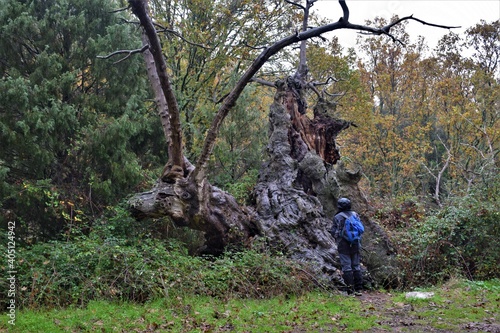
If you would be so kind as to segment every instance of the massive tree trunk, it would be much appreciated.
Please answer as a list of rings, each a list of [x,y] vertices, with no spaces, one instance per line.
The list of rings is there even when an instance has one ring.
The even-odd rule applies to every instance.
[[[388,239],[383,230],[370,220],[370,208],[361,193],[357,185],[361,177],[360,171],[347,170],[342,163],[338,163],[340,156],[334,142],[337,135],[349,126],[349,122],[329,117],[325,109],[329,104],[321,100],[315,108],[314,119],[310,119],[299,111],[304,102],[297,98],[295,77],[277,84],[278,90],[270,110],[270,128],[269,143],[267,147],[268,160],[262,167],[259,179],[254,191],[259,235],[266,238],[273,247],[282,251],[292,258],[311,263],[317,267],[318,276],[337,282],[341,281],[336,245],[329,232],[332,226],[332,219],[336,211],[337,198],[344,196],[351,199],[354,209],[359,212],[366,227],[364,246],[364,263],[372,273],[373,281],[385,283],[396,277],[396,265],[395,256]]]

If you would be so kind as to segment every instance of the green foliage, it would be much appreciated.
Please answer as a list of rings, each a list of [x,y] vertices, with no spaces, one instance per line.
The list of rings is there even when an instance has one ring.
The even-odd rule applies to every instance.
[[[241,204],[245,204],[249,200],[249,196],[253,189],[257,181],[258,175],[258,168],[249,170],[237,180],[230,182],[228,181],[224,187],[226,188],[228,192],[232,194],[237,201]]]
[[[254,250],[247,250],[240,252],[228,252],[222,257],[213,259],[213,261],[208,262],[208,269],[201,271],[201,278],[204,282],[202,290],[198,290],[199,294],[220,297],[265,298],[282,295],[298,294],[315,288],[315,286],[309,278],[308,272],[306,267],[302,267],[294,262],[281,256],[258,252]]]
[[[142,302],[159,298],[198,294],[209,295],[219,298],[237,297],[252,298],[266,298],[277,295],[293,295],[315,288],[307,269],[281,256],[274,256],[253,250],[230,253],[218,258],[205,258],[189,256],[186,248],[179,241],[155,239],[152,235],[155,229],[155,225],[136,226],[131,218],[120,208],[116,208],[114,214],[109,212],[110,218],[95,223],[89,235],[78,234],[59,241],[41,242],[29,247],[18,247],[16,269],[18,299],[20,308],[61,307],[72,305],[84,305],[93,300],[104,300]]]
[[[76,224],[89,226],[107,205],[116,203],[131,192],[137,185],[150,179],[150,174],[144,168],[158,168],[165,145],[158,116],[147,102],[150,90],[146,78],[143,59],[138,55],[116,64],[96,57],[122,49],[133,49],[140,45],[139,31],[119,18],[126,13],[114,14],[116,1],[93,1],[72,0],[28,1],[6,0],[0,9],[0,129],[0,225],[11,219],[17,220],[20,227],[18,237],[24,242],[56,238],[62,231],[71,229]]]
[[[394,240],[399,250],[405,283],[411,285],[432,284],[443,281],[455,276],[461,276],[473,280],[500,278],[500,253],[498,249],[500,242],[500,227],[498,223],[500,216],[498,209],[500,198],[497,191],[499,180],[498,176],[488,188],[478,188],[461,198],[457,198],[442,210],[433,215],[415,220],[406,230],[402,229],[393,233]]]

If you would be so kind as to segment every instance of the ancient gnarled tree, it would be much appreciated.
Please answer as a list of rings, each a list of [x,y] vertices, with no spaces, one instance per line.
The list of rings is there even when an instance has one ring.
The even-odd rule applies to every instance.
[[[356,185],[361,177],[359,170],[349,170],[342,165],[335,141],[337,134],[353,125],[347,121],[332,118],[327,111],[333,103],[308,77],[307,61],[305,52],[307,40],[338,29],[354,29],[368,34],[385,35],[398,42],[391,34],[391,28],[404,20],[415,20],[424,24],[428,23],[409,16],[380,28],[354,24],[349,21],[349,11],[345,1],[339,1],[343,15],[338,21],[319,27],[308,27],[309,10],[317,0],[307,0],[305,5],[286,0],[303,13],[303,25],[301,30],[264,48],[223,100],[207,133],[201,153],[193,164],[184,156],[182,132],[178,106],[153,20],[149,15],[148,0],[129,0],[129,7],[139,20],[144,32],[144,55],[168,143],[168,161],[154,188],[146,192],[136,194],[130,201],[131,212],[138,218],[169,216],[176,224],[205,232],[204,253],[221,253],[229,244],[248,245],[256,238],[265,238],[270,245],[282,251],[292,258],[314,262],[320,274],[337,278],[336,247],[328,232],[335,209],[334,204],[339,196],[351,197],[355,209],[360,212],[367,227],[365,240],[366,264],[378,281],[391,277],[394,265],[394,255],[386,236],[369,218],[369,207]],[[298,69],[292,75],[268,84],[276,88],[274,102],[270,107],[270,125],[267,158],[253,192],[254,205],[250,208],[239,205],[231,195],[211,185],[207,179],[207,162],[211,154],[221,125],[245,87],[252,81],[257,81],[256,75],[271,57],[292,44],[300,44],[300,59]],[[317,103],[312,108],[315,114],[312,118],[307,115],[308,102],[305,97],[307,89],[315,93]]]

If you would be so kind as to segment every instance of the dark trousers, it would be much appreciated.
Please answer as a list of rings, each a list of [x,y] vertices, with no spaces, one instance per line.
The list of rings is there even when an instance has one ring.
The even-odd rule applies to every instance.
[[[360,264],[360,255],[358,251],[347,254],[339,253],[340,261],[342,269],[344,281],[348,289],[347,292],[357,291],[361,291],[363,287],[363,282],[361,269]]]

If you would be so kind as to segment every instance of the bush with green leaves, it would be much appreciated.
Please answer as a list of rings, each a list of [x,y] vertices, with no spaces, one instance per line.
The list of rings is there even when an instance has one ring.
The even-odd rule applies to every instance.
[[[185,276],[189,281],[190,269],[193,265],[191,258],[181,255],[181,249],[174,246],[167,246],[159,242],[145,241],[139,244],[128,244],[126,240],[114,238],[100,239],[83,236],[70,242],[56,241],[37,244],[28,249],[19,249],[18,254],[19,261],[18,270],[18,294],[20,302],[19,306],[32,308],[40,306],[59,307],[74,304],[84,305],[91,300],[103,299],[110,300],[126,300],[142,302],[149,299],[161,296],[178,276]],[[165,281],[165,288],[161,286],[161,281]],[[162,268],[169,267],[169,271]]]
[[[312,275],[308,268],[280,255],[274,255],[254,250],[245,250],[247,251],[228,252],[224,255],[209,262],[207,268],[201,272],[202,290],[197,291],[204,294],[223,298],[232,297],[268,298],[273,296],[299,294],[318,287],[311,278]]]
[[[174,297],[199,294],[221,298],[240,297],[266,298],[279,294],[297,294],[315,288],[306,267],[302,267],[286,258],[254,250],[227,253],[221,257],[195,257],[188,255],[186,248],[178,241],[136,236],[127,238],[123,237],[123,230],[118,230],[111,226],[101,222],[89,235],[80,235],[65,241],[40,242],[30,247],[20,247],[17,252],[17,276],[18,305],[22,308],[56,308],[74,305],[82,306],[93,300],[101,300],[143,302],[164,297]]]
[[[396,232],[395,241],[399,245],[401,262],[405,284],[412,285],[432,284],[446,280],[454,276],[458,276],[473,280],[486,280],[500,277],[500,226],[500,219],[498,186],[488,186],[488,188],[477,188],[461,198],[456,198],[449,202],[447,206],[438,212],[414,223],[411,228]],[[497,177],[492,184],[500,184]]]

